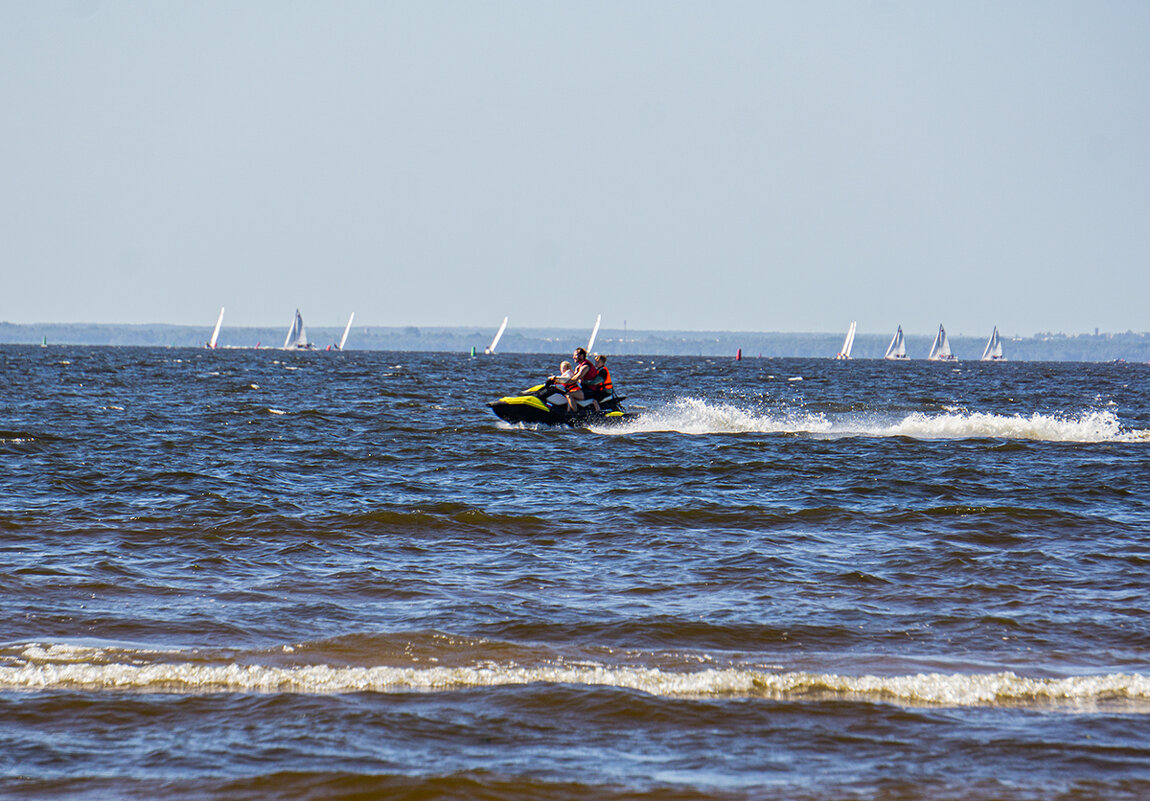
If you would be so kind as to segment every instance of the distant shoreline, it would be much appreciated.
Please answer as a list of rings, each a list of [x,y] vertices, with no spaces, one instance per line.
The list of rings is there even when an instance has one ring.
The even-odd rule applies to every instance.
[[[610,354],[733,356],[740,350],[744,357],[832,358],[842,345],[844,333],[666,331],[601,329],[594,349]],[[17,324],[0,322],[0,344],[98,346],[202,347],[211,335],[211,327],[156,324]],[[1027,337],[1003,337],[1006,359],[1022,361],[1150,362],[1150,333],[1127,332],[1071,335],[1043,334]],[[473,347],[481,354],[495,333],[478,327],[395,327],[361,326],[351,329],[347,350],[470,352]],[[565,353],[588,340],[589,330],[569,328],[509,328],[499,343],[499,353]],[[219,348],[277,348],[283,344],[285,329],[254,327],[223,327],[219,339]],[[853,351],[855,358],[882,358],[892,334],[858,334]],[[953,350],[962,362],[979,360],[987,338],[950,334]],[[339,341],[344,329],[337,327],[308,327],[309,338],[319,350]],[[906,335],[908,354],[912,360],[926,358],[934,335]]]

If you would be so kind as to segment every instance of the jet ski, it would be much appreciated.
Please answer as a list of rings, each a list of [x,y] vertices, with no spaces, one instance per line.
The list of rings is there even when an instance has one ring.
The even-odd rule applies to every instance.
[[[583,426],[617,423],[635,419],[637,415],[623,410],[621,403],[626,398],[612,393],[598,399],[599,409],[595,409],[591,398],[575,402],[576,411],[569,410],[566,391],[550,379],[545,383],[525,390],[517,395],[505,397],[487,404],[500,419],[510,423]]]

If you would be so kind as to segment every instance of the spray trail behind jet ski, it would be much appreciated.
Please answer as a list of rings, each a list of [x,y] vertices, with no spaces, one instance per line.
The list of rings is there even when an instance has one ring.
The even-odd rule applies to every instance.
[[[592,426],[593,430],[606,434],[627,434],[657,432],[677,432],[687,434],[766,433],[831,438],[869,437],[907,437],[919,439],[972,439],[983,438],[1059,442],[1135,442],[1150,439],[1150,430],[1122,429],[1117,416],[1111,411],[1085,410],[1077,414],[1063,415],[1036,413],[1028,415],[1004,415],[953,409],[939,413],[870,411],[841,413],[814,413],[803,410],[766,411],[749,409],[730,403],[713,403],[699,398],[682,398],[661,409],[643,410],[633,419],[611,426]]]

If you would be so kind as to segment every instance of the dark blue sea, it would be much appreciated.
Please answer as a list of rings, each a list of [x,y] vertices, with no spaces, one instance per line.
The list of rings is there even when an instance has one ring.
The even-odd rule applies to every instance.
[[[470,358],[463,354],[3,346],[0,358],[0,796],[7,798],[434,799],[1150,799],[1150,365],[676,358],[612,354],[608,365],[637,420],[599,429],[517,427],[498,421],[485,404],[553,373],[572,342],[549,354]]]

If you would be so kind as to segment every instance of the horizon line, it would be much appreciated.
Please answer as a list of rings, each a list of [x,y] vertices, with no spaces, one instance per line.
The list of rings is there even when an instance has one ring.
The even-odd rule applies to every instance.
[[[614,328],[604,327],[600,333],[618,332],[630,334],[648,334],[671,333],[705,335],[715,334],[738,335],[786,335],[841,336],[846,329],[825,331],[801,330],[759,330],[668,328]],[[63,326],[203,329],[210,332],[215,324],[150,322],[142,323],[116,322],[77,322],[67,321],[20,323],[0,320],[0,326],[31,328],[42,326]],[[402,331],[406,329],[455,331],[494,330],[499,326],[481,325],[397,324],[393,325],[361,324],[353,328],[361,330],[387,330]],[[1003,334],[1000,326],[991,326],[998,328],[1000,335],[1010,339],[1027,339],[1050,336],[1066,336],[1150,335],[1150,331],[1107,331],[1097,327],[1092,331],[1071,332],[1059,331],[1041,331],[1030,334]],[[522,326],[517,329],[521,332],[550,332],[585,331],[581,326]],[[224,325],[221,331],[237,330],[282,329],[279,324]],[[343,329],[344,323],[328,325],[308,325],[312,330],[329,329]],[[859,336],[887,336],[891,331],[858,331]],[[931,331],[926,333],[908,332],[904,328],[904,336],[933,336],[938,332]],[[950,335],[966,338],[978,338],[990,335],[960,333]],[[506,333],[515,333],[515,327],[510,327]]]

